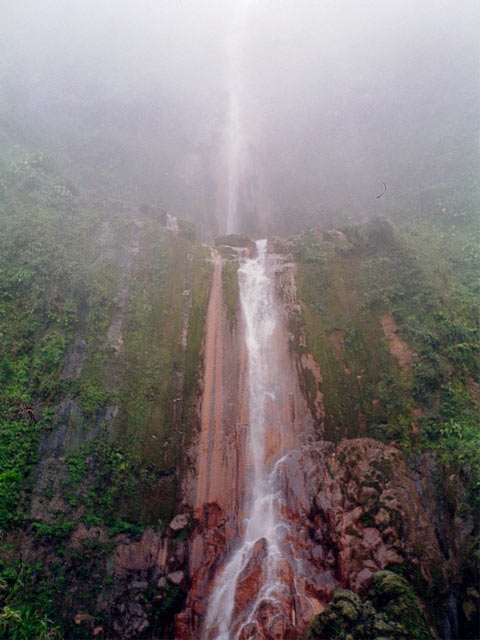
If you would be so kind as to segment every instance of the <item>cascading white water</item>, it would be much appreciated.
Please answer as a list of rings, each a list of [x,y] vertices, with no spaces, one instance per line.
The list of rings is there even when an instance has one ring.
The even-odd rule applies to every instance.
[[[166,216],[166,228],[176,235],[179,233],[179,228],[177,218],[167,213]]]
[[[277,407],[276,396],[278,382],[282,377],[281,367],[277,359],[274,341],[279,327],[279,313],[275,299],[273,279],[269,276],[267,266],[267,240],[258,240],[256,244],[256,256],[244,260],[238,271],[241,307],[244,320],[248,370],[247,399],[249,426],[245,455],[246,467],[243,471],[243,487],[245,502],[243,506],[244,522],[239,522],[240,540],[232,552],[220,574],[216,576],[212,593],[207,607],[202,636],[206,640],[235,640],[246,625],[255,626],[256,615],[262,602],[281,603],[288,589],[281,571],[285,569],[281,545],[289,526],[282,517],[281,462],[284,452],[281,415],[283,407]],[[226,233],[238,231],[238,208],[245,157],[243,54],[248,11],[253,0],[237,0],[228,48],[228,109],[225,136],[227,167],[227,200]],[[243,609],[239,612],[236,600],[239,584],[249,563],[258,560],[259,544],[262,548],[260,576],[254,592]]]
[[[244,101],[243,91],[244,87],[243,78],[243,56],[247,13],[252,0],[236,0],[228,44],[227,58],[228,62],[227,75],[228,100],[225,139],[227,166],[227,204],[226,233],[232,233],[238,230],[238,208],[240,184],[244,151],[244,134],[242,118],[242,105]]]
[[[254,620],[257,606],[262,600],[278,601],[286,587],[281,578],[281,542],[288,525],[280,515],[282,500],[278,475],[283,450],[281,433],[271,431],[272,423],[279,422],[274,416],[276,385],[281,373],[275,360],[275,346],[272,342],[279,321],[273,282],[267,272],[267,240],[260,240],[256,242],[257,256],[244,261],[239,270],[239,281],[241,305],[245,323],[245,334],[248,362],[248,401],[249,427],[246,456],[250,463],[245,471],[246,517],[244,533],[238,547],[234,550],[221,575],[217,577],[212,595],[209,601],[203,637],[219,640],[232,640],[237,637],[239,632],[234,613],[236,591],[242,572],[251,560],[259,541],[264,545],[265,553],[262,563],[262,581],[247,614],[243,613],[242,625]]]

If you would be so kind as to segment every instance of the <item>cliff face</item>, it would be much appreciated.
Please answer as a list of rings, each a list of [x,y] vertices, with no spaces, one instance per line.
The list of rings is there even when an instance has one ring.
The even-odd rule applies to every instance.
[[[13,158],[3,174],[0,294],[2,303],[1,390],[0,504],[2,595],[4,605],[19,614],[7,624],[23,626],[29,638],[58,622],[65,637],[92,637],[93,632],[127,638],[146,632],[164,634],[183,595],[187,519],[172,522],[181,498],[181,478],[187,476],[193,462],[187,453],[197,428],[198,378],[211,272],[210,251],[193,241],[181,222],[179,232],[167,230],[168,215],[159,209],[79,196],[50,168],[43,156]],[[21,599],[15,584],[24,584]]]
[[[199,637],[198,616],[204,614],[214,574],[213,567],[224,557],[229,544],[238,533],[238,521],[243,488],[239,471],[245,464],[245,406],[243,401],[245,382],[245,351],[236,314],[229,323],[223,294],[222,259],[218,251],[213,250],[214,267],[207,318],[207,328],[205,340],[204,375],[200,415],[201,421],[196,458],[196,475],[192,477],[188,491],[193,498],[195,525],[189,549],[189,574],[191,582],[186,610],[177,617],[177,636],[182,637]]]
[[[214,252],[215,263],[208,314],[205,347],[204,378],[201,407],[201,426],[197,451],[197,474],[189,491],[194,497],[194,510],[195,526],[189,548],[189,566],[190,586],[184,611],[177,618],[177,638],[198,638],[201,634],[208,602],[217,581],[221,578],[222,568],[241,537],[244,527],[246,493],[252,461],[248,459],[247,434],[249,424],[244,322],[237,303],[235,317],[231,312],[235,307],[234,300],[230,302],[230,311],[223,298],[223,287],[228,288],[228,279],[222,278],[222,268],[230,269],[230,262],[236,264],[252,251],[252,247],[234,250],[229,256],[229,249],[223,246],[224,265],[218,251]],[[284,318],[272,338],[271,375],[276,377],[275,405],[267,407],[268,433],[265,445],[267,459],[276,460],[285,452],[296,450],[311,436],[311,419],[305,400],[300,392]],[[265,554],[260,545],[242,575],[235,601],[236,615],[248,611],[258,592],[264,570],[262,559]],[[288,522],[298,521],[298,527],[290,533],[291,539],[285,546],[285,565],[292,549],[299,547],[292,541],[305,535],[304,526],[306,503],[297,484],[297,494],[283,506],[289,513]],[[315,611],[314,604],[304,604],[306,617],[311,617]],[[272,257],[272,270],[280,267]],[[293,588],[293,574],[286,579]]]
[[[244,532],[246,478],[252,466],[245,446],[249,427],[245,327],[240,309],[237,271],[240,260],[254,250],[249,238],[223,238],[214,250],[193,242],[192,231],[180,222],[179,234],[162,210],[82,197],[56,175],[42,156],[13,157],[3,176],[0,270],[1,315],[0,582],[2,613],[9,634],[16,626],[34,638],[45,628],[69,638],[200,638],[211,593]],[[246,623],[265,578],[266,542],[260,538],[239,578],[233,611],[244,638],[343,638],[408,637],[475,638],[478,626],[477,559],[479,462],[478,401],[479,397],[477,252],[468,234],[433,228],[401,232],[384,221],[327,232],[316,230],[288,240],[269,242],[269,275],[275,283],[279,322],[271,341],[272,377],[278,377],[275,399],[267,408],[266,460],[278,460],[281,521],[289,524],[280,546],[283,562],[279,570],[284,595],[273,603],[262,599],[253,618]]]
[[[343,231],[309,232],[282,246],[296,261],[299,306],[290,306],[300,373],[319,436],[323,441],[313,456],[322,461],[309,476],[323,479],[311,495],[312,515],[318,526],[313,537],[326,554],[341,588],[361,594],[369,604],[375,601],[375,572],[387,569],[405,577],[422,603],[424,614],[434,633],[444,638],[475,638],[478,625],[478,601],[473,584],[478,565],[472,554],[478,532],[478,415],[478,303],[478,292],[473,283],[470,236],[425,226],[402,233],[384,219],[367,224],[347,227]],[[337,638],[354,630],[336,607],[326,612],[330,624],[337,615],[337,632],[329,631],[320,618],[310,637]],[[356,629],[355,637],[383,637],[381,630]]]
[[[276,263],[277,292],[286,309],[291,335],[284,332],[271,348],[285,348],[285,368],[292,370],[289,386],[295,393],[297,434],[282,460],[286,519],[289,523],[288,545],[282,550],[291,597],[262,609],[262,618],[243,630],[242,637],[300,637],[309,625],[309,638],[341,638],[353,631],[360,637],[475,637],[479,604],[471,581],[477,567],[470,553],[476,537],[476,480],[478,457],[455,457],[455,442],[438,439],[435,432],[447,435],[445,421],[459,420],[460,439],[471,438],[465,449],[475,444],[475,400],[477,364],[468,354],[476,350],[475,300],[459,308],[455,300],[455,283],[438,270],[431,275],[429,262],[420,255],[416,241],[380,220],[376,225],[329,232],[313,232],[275,246],[285,256]],[[245,405],[228,422],[226,407],[232,408],[232,393],[221,391],[233,388],[236,402],[245,395],[245,356],[237,319],[234,342],[226,317],[227,311],[220,293],[220,265],[217,261],[209,315],[216,309],[210,329],[217,348],[207,349],[206,363],[213,362],[228,380],[205,377],[198,467],[199,471],[194,533],[190,548],[190,586],[184,611],[177,618],[177,638],[200,637],[206,605],[216,578],[242,530],[239,524],[245,462],[239,454],[245,445],[244,429],[237,421],[246,419]],[[235,603],[238,609],[252,612],[253,594],[261,589],[265,548],[260,540],[239,578]],[[432,357],[429,342],[422,342],[427,331],[436,343],[439,370],[434,375],[428,370]],[[471,336],[463,346],[467,359],[458,359],[458,336]],[[456,247],[442,236],[444,255],[455,256]],[[467,260],[456,276],[468,279],[471,266]],[[356,621],[349,620],[344,604],[356,608]],[[239,349],[232,362],[234,343]],[[282,621],[286,610],[291,621]],[[218,461],[203,468],[204,461]],[[217,487],[213,478],[223,478]]]

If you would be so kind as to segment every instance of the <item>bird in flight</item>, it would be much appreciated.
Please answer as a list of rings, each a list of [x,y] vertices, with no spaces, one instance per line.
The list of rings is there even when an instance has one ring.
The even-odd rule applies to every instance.
[[[387,187],[385,182],[383,180],[382,183],[384,187],[383,191],[378,195],[376,197],[377,199],[384,195],[384,194],[386,191]]]

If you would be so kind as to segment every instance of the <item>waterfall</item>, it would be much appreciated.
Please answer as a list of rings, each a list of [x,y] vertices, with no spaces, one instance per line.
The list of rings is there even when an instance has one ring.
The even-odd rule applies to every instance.
[[[244,474],[245,496],[243,534],[222,572],[217,578],[208,606],[203,637],[209,640],[233,640],[247,624],[248,633],[254,633],[257,610],[261,602],[269,601],[270,605],[278,605],[284,613],[287,590],[285,564],[281,548],[289,524],[281,516],[283,501],[280,486],[281,461],[285,451],[280,410],[276,402],[276,387],[283,374],[276,361],[275,335],[279,322],[273,282],[267,271],[267,240],[260,240],[256,242],[257,256],[244,261],[239,270],[239,280],[241,307],[245,324],[245,337],[248,361],[248,398],[249,432],[247,443],[248,466]],[[244,610],[235,612],[235,604],[239,583],[249,563],[258,560],[261,564],[261,577],[257,582],[257,587]]]
[[[244,97],[243,68],[243,54],[248,10],[252,0],[238,0],[235,7],[228,43],[227,54],[228,65],[227,70],[227,88],[228,94],[227,117],[224,142],[226,149],[227,181],[227,200],[226,233],[235,233],[238,229],[238,206],[243,157],[245,148],[244,133],[242,117],[242,105]]]
[[[178,222],[176,217],[171,215],[167,213],[166,228],[176,235],[178,235],[179,231]]]

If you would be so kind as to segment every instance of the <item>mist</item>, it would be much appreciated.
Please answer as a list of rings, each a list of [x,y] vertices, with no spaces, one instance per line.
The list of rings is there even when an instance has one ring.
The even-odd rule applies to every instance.
[[[278,0],[171,1],[3,0],[0,33],[0,116],[8,133],[1,142],[46,152],[61,170],[80,188],[138,204],[150,202],[191,220],[210,233],[233,231],[288,233],[318,225],[335,226],[347,219],[362,220],[381,214],[400,220],[435,215],[447,205],[469,212],[478,204],[478,137],[480,97],[479,61],[480,6],[476,0],[437,0],[420,4],[412,1]],[[385,196],[376,198],[386,183]]]

